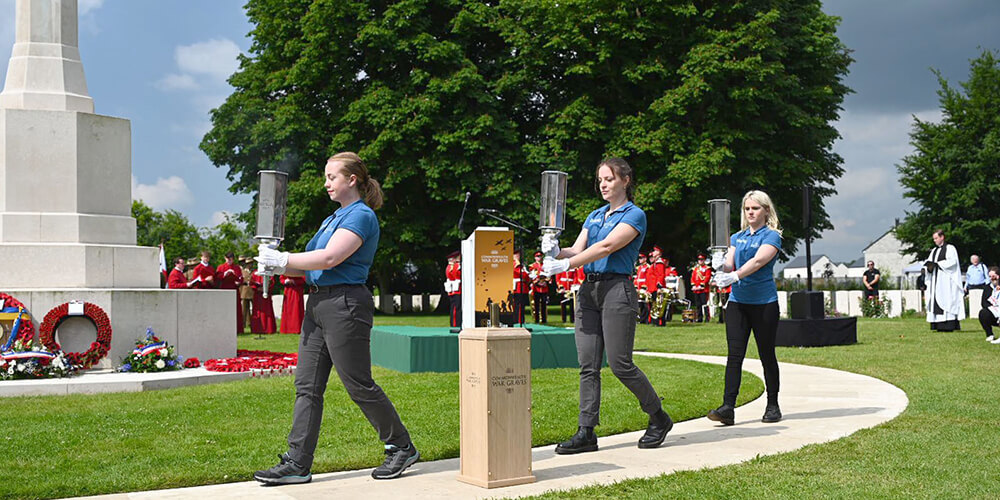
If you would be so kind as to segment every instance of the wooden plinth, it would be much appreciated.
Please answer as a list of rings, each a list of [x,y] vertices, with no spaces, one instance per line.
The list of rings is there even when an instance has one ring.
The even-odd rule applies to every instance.
[[[530,333],[522,328],[473,328],[462,330],[459,336],[460,393],[460,468],[459,481],[486,488],[502,487],[534,482],[531,460],[531,370]]]

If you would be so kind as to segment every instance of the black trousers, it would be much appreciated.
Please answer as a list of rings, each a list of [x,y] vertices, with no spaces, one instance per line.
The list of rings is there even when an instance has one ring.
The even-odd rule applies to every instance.
[[[372,425],[383,443],[404,447],[410,445],[410,437],[395,408],[383,390],[372,378],[370,338],[374,308],[373,295],[362,285],[343,285],[329,290],[310,294],[305,310],[298,352],[298,362],[294,383],[296,395],[293,413],[293,424],[287,440],[289,448],[288,456],[304,467],[311,467],[323,419],[324,395],[331,372],[335,370],[348,394]]]
[[[726,315],[725,312],[725,306],[727,303],[729,297],[729,293],[718,292],[720,308],[719,306],[718,323],[724,323]]]
[[[692,306],[696,311],[696,318],[697,322],[701,322],[708,321],[708,312],[705,307],[707,305],[708,293],[692,293]]]
[[[544,293],[535,291],[533,295],[533,319],[536,324],[547,323],[548,292]]]
[[[560,303],[560,306],[562,322],[567,322],[567,317],[572,320],[574,317],[574,301],[572,298],[568,299],[563,298]]]
[[[726,332],[728,347],[728,355],[725,376],[724,404],[735,406],[741,383],[742,367],[751,331],[753,332],[764,373],[768,404],[776,404],[779,388],[779,368],[775,353],[775,343],[779,314],[778,302],[757,305],[730,302],[726,309]]]
[[[450,307],[450,327],[459,327],[461,324],[461,294],[449,295]]]
[[[988,309],[984,308],[979,311],[979,320],[981,325],[984,330],[987,337],[994,336],[993,331],[993,327],[998,325],[998,318]]]
[[[528,300],[528,293],[515,293],[512,295],[513,303],[512,305],[513,309],[513,317],[516,324],[524,324],[525,314],[525,310]]]

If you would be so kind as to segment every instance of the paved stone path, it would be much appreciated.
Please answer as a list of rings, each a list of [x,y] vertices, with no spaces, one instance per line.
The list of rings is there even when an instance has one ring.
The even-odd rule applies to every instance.
[[[489,490],[457,482],[459,459],[414,464],[399,480],[377,481],[370,478],[370,469],[314,475],[313,483],[302,485],[264,487],[254,482],[247,482],[101,496],[105,499],[157,499],[210,498],[216,500],[348,498],[352,500],[394,498],[458,499],[515,497],[658,475],[743,462],[758,456],[792,451],[806,445],[831,441],[890,420],[900,414],[909,403],[905,393],[893,385],[871,377],[831,369],[781,363],[781,403],[784,419],[776,424],[762,424],[760,420],[766,402],[764,396],[736,409],[736,426],[725,427],[703,418],[677,423],[660,449],[640,450],[635,445],[642,431],[600,438],[598,452],[566,456],[555,455],[553,445],[533,449],[533,464],[537,483]],[[635,353],[719,364],[725,364],[725,357],[650,353]],[[759,360],[748,359],[743,368],[762,378]]]

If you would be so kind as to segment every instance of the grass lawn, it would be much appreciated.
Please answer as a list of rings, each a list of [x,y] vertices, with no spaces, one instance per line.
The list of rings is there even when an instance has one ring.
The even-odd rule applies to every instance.
[[[613,485],[548,494],[538,498],[849,498],[1000,498],[1000,397],[997,388],[997,373],[1000,366],[1000,346],[987,344],[977,322],[965,320],[959,333],[932,333],[922,319],[859,321],[859,345],[821,348],[778,348],[778,360],[834,368],[866,374],[892,383],[906,391],[911,403],[904,413],[894,420],[834,442],[809,446],[791,453],[761,457],[746,463],[701,471],[679,473],[648,480],[632,480]],[[722,325],[705,328],[678,326],[665,329],[642,328],[636,342],[637,349],[707,354],[725,354]]]
[[[0,492],[2,498],[47,498],[131,491],[249,480],[251,471],[275,464],[277,454],[285,450],[285,438],[290,427],[294,392],[290,376],[139,393],[9,398],[0,399],[0,419],[7,426],[0,438],[4,451],[0,460],[6,483]],[[458,456],[458,374],[405,374],[375,367],[375,378],[391,397],[426,461]],[[382,463],[381,445],[370,426],[334,376],[326,395],[324,423],[313,469],[314,473],[372,467]],[[719,404],[724,367],[677,360],[638,358],[637,362],[661,393],[668,411],[677,420],[695,418]],[[533,442],[537,445],[556,443],[576,431],[577,369],[533,370]],[[632,395],[605,370],[603,424],[598,430],[601,435],[644,429],[647,420]],[[271,335],[262,340],[244,334],[238,339],[241,348],[295,351],[298,335]],[[377,316],[377,322],[445,326],[446,316]],[[743,402],[758,396],[764,390],[761,380],[744,376]]]

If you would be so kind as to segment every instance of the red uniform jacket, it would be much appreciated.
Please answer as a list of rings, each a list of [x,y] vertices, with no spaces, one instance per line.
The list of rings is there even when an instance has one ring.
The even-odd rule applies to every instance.
[[[636,274],[634,282],[636,289],[640,290],[647,287],[647,278],[648,272],[650,267],[648,263],[637,266],[636,270]]]
[[[549,278],[543,274],[543,263],[531,263],[530,269],[531,273],[535,275],[535,277],[532,281],[532,293],[538,293],[547,294],[549,290]]]
[[[446,268],[446,280],[453,284],[453,290],[448,292],[449,296],[461,294],[461,262],[456,262],[454,263],[450,263]]]
[[[289,333],[296,334],[301,333],[301,327],[304,315],[304,294],[306,282],[304,277],[292,276],[282,276],[281,279],[284,286],[284,292],[282,310],[282,315],[280,325],[280,333]]]
[[[712,275],[712,269],[707,265],[705,266],[697,266],[692,270],[691,279],[691,288],[693,293],[706,294],[709,290],[709,285]]]
[[[254,292],[252,302],[251,327],[251,333],[275,333],[277,329],[276,324],[271,296],[273,291],[274,277],[268,275],[269,283],[269,294],[266,300],[263,296],[263,277],[253,272],[251,278],[250,285]]]
[[[167,284],[168,289],[186,289],[189,287],[187,285],[188,281],[183,273],[175,268],[171,270],[171,271],[168,277]]]
[[[199,282],[194,283],[193,288],[202,289],[206,289],[215,288],[216,285],[214,280],[215,274],[215,269],[210,265],[199,262],[195,267],[192,274],[192,279],[201,278]]]
[[[530,276],[522,265],[516,265],[513,269],[513,274],[512,293],[519,294],[527,294],[529,290],[529,286]]]

